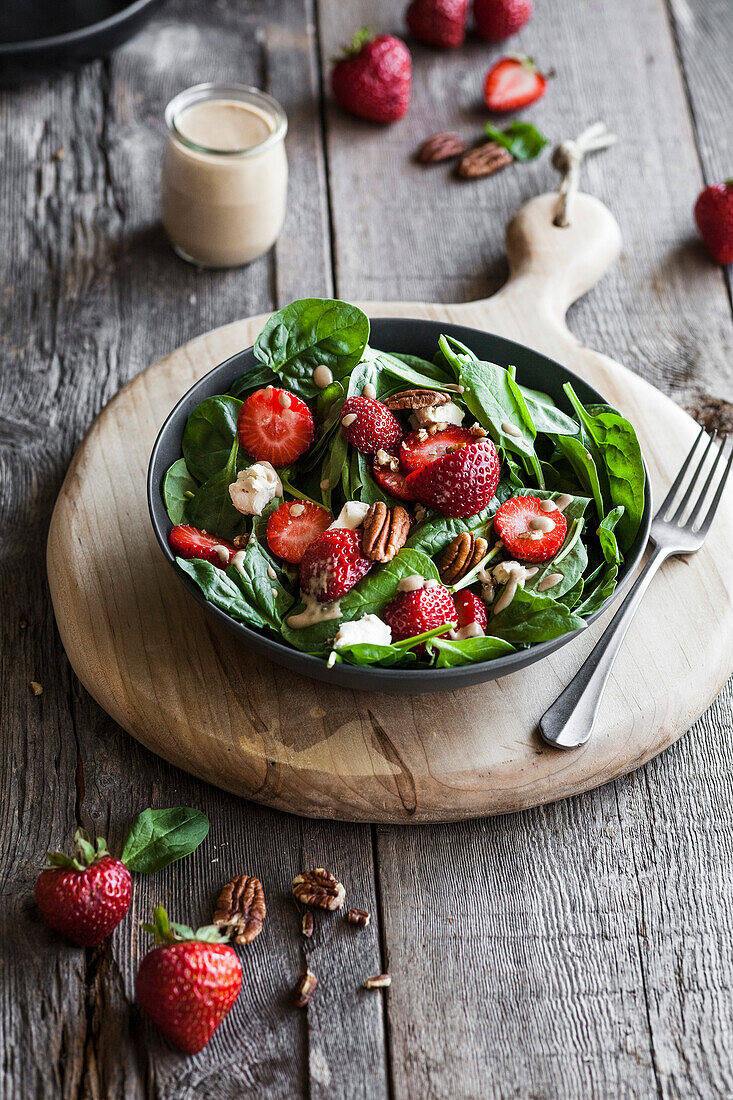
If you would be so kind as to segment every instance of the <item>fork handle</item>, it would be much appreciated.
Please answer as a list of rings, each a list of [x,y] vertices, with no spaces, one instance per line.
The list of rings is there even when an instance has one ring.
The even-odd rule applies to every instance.
[[[604,691],[616,657],[627,631],[646,590],[661,564],[670,555],[667,550],[656,546],[621,606],[578,672],[562,693],[540,719],[539,730],[545,742],[557,748],[570,749],[583,745],[590,737]]]

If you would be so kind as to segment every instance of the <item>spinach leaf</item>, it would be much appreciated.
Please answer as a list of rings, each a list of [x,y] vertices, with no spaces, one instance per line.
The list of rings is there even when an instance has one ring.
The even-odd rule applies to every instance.
[[[279,383],[279,378],[268,366],[257,364],[235,381],[230,388],[229,393],[233,397],[244,400],[251,393],[260,388]]]
[[[415,357],[377,352],[376,356],[380,367],[383,371],[412,387],[416,387],[439,390],[447,385],[454,384],[452,376],[441,367]]]
[[[309,298],[295,301],[271,316],[255,342],[254,353],[258,359],[281,377],[289,389],[302,397],[313,397],[319,392],[313,378],[313,372],[317,366],[323,364],[331,370],[334,379],[339,380],[345,377],[360,360],[367,345],[369,334],[369,320],[359,308],[341,300]]]
[[[437,652],[436,668],[451,668],[491,660],[509,653],[515,652],[515,647],[507,641],[497,637],[486,636],[460,640],[456,640],[436,638],[428,645]]]
[[[575,609],[575,613],[580,616],[587,616],[599,610],[615,590],[618,576],[618,565],[614,563],[607,563],[601,573],[597,584],[584,595],[584,599]]]
[[[584,588],[584,580],[581,576],[573,586],[566,593],[559,597],[559,601],[570,609],[574,609],[580,601]]]
[[[485,527],[501,503],[496,496],[485,509],[473,516],[462,518],[450,518],[434,513],[414,528],[407,540],[405,547],[420,551],[432,558],[445,548],[455,536],[465,531],[473,531],[477,533]]]
[[[620,504],[605,516],[598,528],[597,533],[604,558],[608,563],[619,565],[624,559],[619,549],[617,540],[614,533],[614,529],[623,515],[624,509]]]
[[[341,660],[349,664],[361,666],[370,666],[391,667],[408,665],[416,662],[416,655],[409,650],[399,649],[392,645],[384,645],[364,643],[360,643],[349,646],[343,646],[334,651]]]
[[[293,604],[294,598],[284,584],[280,573],[254,536],[248,542],[240,565],[230,564],[226,570],[226,575],[239,589],[248,603],[273,630],[280,631],[284,615]]]
[[[197,483],[191,476],[188,470],[185,459],[181,458],[171,465],[163,478],[162,492],[168,516],[174,525],[183,523],[186,511],[191,499],[198,489]]]
[[[187,807],[173,807],[165,809],[146,809],[135,819],[125,843],[121,858],[129,870],[140,873],[149,873],[159,871],[171,863],[192,853],[202,843],[209,831],[210,823],[207,817],[198,810]]]
[[[265,619],[244,597],[238,585],[221,569],[208,562],[198,559],[184,559],[177,556],[176,561],[179,566],[198,586],[206,598],[213,604],[236,620],[254,627],[261,628],[268,625]]]
[[[580,420],[591,438],[604,465],[608,479],[610,498],[610,506],[623,505],[625,510],[618,522],[618,538],[622,549],[627,550],[632,544],[640,525],[645,502],[645,474],[640,445],[632,425],[616,411],[604,405],[594,413],[585,408],[576,396],[571,385],[567,383],[564,388]]]
[[[542,400],[548,395],[542,395],[537,392],[518,386],[531,416],[536,431],[552,435],[575,436],[580,432],[578,423],[555,406],[549,398]]]
[[[565,436],[557,436],[556,441],[558,447],[568,460],[584,491],[592,495],[599,519],[604,515],[605,510],[600,482],[596,465],[592,455],[582,440],[578,438]]]
[[[490,123],[486,123],[486,133],[490,140],[502,146],[509,151],[514,159],[520,162],[526,162],[536,159],[549,142],[532,123],[513,120],[503,131],[498,129]]]
[[[525,401],[516,383],[507,370],[495,364],[483,361],[461,362],[460,371],[460,382],[464,388],[462,398],[470,411],[498,444],[506,451],[517,453],[527,459],[540,487],[544,487],[544,476],[534,448],[535,430]],[[505,430],[504,425],[510,426],[520,434],[515,435]]]
[[[205,482],[224,467],[228,460],[236,435],[237,418],[243,402],[228,396],[213,396],[203,401],[192,413],[185,426],[182,445],[183,454],[190,474],[199,481]]]
[[[233,505],[229,492],[229,485],[236,480],[237,471],[238,442],[235,438],[226,466],[203,484],[188,503],[187,515],[190,522],[196,527],[220,538],[230,540],[245,529],[246,519]]]
[[[502,611],[492,617],[490,621],[490,628],[493,635],[515,644],[530,644],[553,639],[585,626],[585,622],[561,603],[547,595],[525,590],[518,588],[512,602]]]

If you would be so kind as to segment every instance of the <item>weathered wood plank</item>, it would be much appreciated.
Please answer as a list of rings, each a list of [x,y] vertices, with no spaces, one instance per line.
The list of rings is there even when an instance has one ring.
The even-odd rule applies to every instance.
[[[265,9],[184,0],[168,5],[157,21],[112,59],[53,82],[2,95],[6,174],[1,203],[12,241],[0,260],[5,306],[2,444],[4,642],[2,653],[6,750],[1,768],[7,844],[1,858],[8,904],[3,918],[3,1096],[126,1098],[260,1095],[284,1099],[344,1090],[350,1073],[361,1084],[351,1094],[375,1099],[386,1094],[381,1000],[360,1000],[353,988],[380,966],[377,927],[358,935],[339,917],[325,918],[307,951],[322,986],[307,1013],[289,1007],[289,993],[306,954],[290,892],[290,879],[306,865],[333,863],[360,904],[375,909],[370,830],[304,822],[233,799],[169,767],[134,743],[100,711],[71,675],[55,633],[44,577],[43,542],[53,500],[74,447],[96,412],[136,371],[195,333],[308,293],[329,293],[331,276],[312,17],[309,3],[270,5]],[[181,263],[171,252],[158,225],[157,173],[164,139],[163,105],[178,89],[213,76],[263,85],[282,101],[290,117],[291,204],[283,235],[274,253],[238,272],[200,272]],[[134,974],[145,944],[135,925],[159,901],[193,924],[210,918],[216,894],[228,877],[246,870],[262,876],[270,911],[263,936],[243,954],[246,986],[225,1026],[202,1055],[186,1060],[168,1049],[134,1006]],[[46,847],[67,843],[77,822],[94,825],[118,851],[130,819],[146,805],[194,804],[209,814],[212,832],[196,856],[149,879],[137,879],[132,912],[110,942],[88,954],[64,945],[45,928],[32,905],[32,885]],[[46,693],[37,699],[26,689],[30,678],[43,681]]]
[[[388,999],[393,1081],[398,1097],[721,1095],[730,1090],[731,999],[728,900],[733,872],[733,853],[724,829],[730,822],[728,779],[718,761],[731,753],[730,691],[704,716],[687,739],[636,776],[565,804],[489,822],[420,830],[378,828],[377,847],[388,967],[395,978]],[[573,307],[570,323],[588,344],[608,351],[685,404],[695,393],[729,393],[733,365],[730,309],[719,274],[695,242],[690,209],[702,181],[690,115],[663,4],[658,0],[617,5],[577,3],[538,9],[533,21],[510,45],[559,70],[546,98],[527,114],[555,142],[601,117],[621,138],[619,146],[587,163],[583,187],[607,202],[621,222],[626,246],[621,262],[596,291]],[[448,300],[489,294],[504,279],[503,224],[523,200],[557,183],[548,158],[471,185],[453,180],[444,166],[424,170],[410,159],[420,139],[443,128],[477,135],[485,117],[480,105],[480,78],[500,50],[473,41],[460,54],[445,55],[414,46],[414,103],[406,119],[387,130],[351,122],[332,105],[327,111],[331,199],[340,295]],[[328,5],[321,27],[324,59],[361,23],[402,33],[392,4]],[[699,44],[699,67],[704,67],[708,43]],[[714,95],[714,65],[706,101]]]

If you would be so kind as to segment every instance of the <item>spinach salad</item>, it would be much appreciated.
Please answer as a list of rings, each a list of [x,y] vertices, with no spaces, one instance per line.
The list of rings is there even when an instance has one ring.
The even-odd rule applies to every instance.
[[[444,668],[486,661],[580,629],[614,592],[621,565],[639,530],[645,503],[645,469],[634,427],[609,404],[584,404],[566,383],[567,413],[545,393],[523,387],[513,367],[480,360],[471,349],[448,335],[440,336],[432,362],[406,353],[380,351],[369,346],[369,320],[359,308],[338,300],[308,299],[291,303],[270,318],[253,346],[257,364],[234,383],[229,393],[206,398],[189,416],[182,439],[182,455],[165,474],[161,493],[172,525],[171,542],[177,563],[211,603],[241,623],[324,660],[366,666]],[[364,556],[366,524],[400,516],[398,549],[366,562],[335,600],[301,589],[305,560],[319,542]],[[262,460],[249,443],[243,409],[254,412],[262,395],[276,395],[293,425],[300,414],[312,425],[298,457],[284,466]],[[384,624],[393,606],[414,590],[416,577],[448,608],[462,592],[482,607],[479,628],[465,631],[451,612],[405,638]],[[418,492],[425,479],[470,477],[459,497],[470,500],[475,477],[467,463],[469,452],[496,464],[491,496],[474,514],[454,514],[466,508],[429,506],[438,496]],[[279,555],[273,533],[283,514],[289,525],[314,515],[321,521],[301,560]],[[359,401],[390,431],[390,447],[366,446],[356,430]],[[526,503],[536,519],[516,537],[525,543],[499,538],[501,514],[521,514]],[[474,555],[461,570],[446,571],[447,556],[468,546]],[[564,537],[542,561],[545,531],[560,532]],[[402,448],[414,445],[417,466],[404,467]],[[349,627],[378,622],[380,631]],[[443,435],[458,442],[441,450]],[[344,516],[342,536],[332,529]]]

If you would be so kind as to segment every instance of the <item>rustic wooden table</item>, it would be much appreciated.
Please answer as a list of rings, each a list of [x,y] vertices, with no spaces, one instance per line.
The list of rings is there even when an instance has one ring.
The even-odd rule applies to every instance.
[[[53,502],[74,449],[96,413],[136,372],[199,332],[308,294],[452,301],[485,295],[504,280],[503,225],[525,199],[556,184],[548,158],[475,184],[459,184],[443,169],[421,170],[409,159],[420,139],[444,127],[478,133],[485,117],[478,96],[481,76],[498,50],[474,41],[452,56],[414,46],[414,99],[406,120],[387,130],[360,124],[333,108],[324,75],[337,45],[362,23],[399,31],[401,5],[384,0],[215,0],[172,0],[147,30],[110,59],[76,73],[0,96],[3,141],[1,282],[3,310],[0,439],[3,524],[3,816],[2,1097],[311,1098],[705,1097],[733,1095],[733,865],[730,692],[720,697],[679,745],[636,774],[570,801],[513,816],[443,827],[375,828],[297,819],[232,798],[170,767],[137,745],[96,706],[72,675],[56,633],[44,571],[44,543]],[[690,209],[701,184],[732,173],[733,25],[729,0],[538,0],[536,17],[512,44],[558,70],[547,96],[529,115],[555,141],[602,117],[621,143],[587,165],[584,187],[610,205],[622,226],[625,248],[620,264],[570,315],[578,338],[624,362],[687,406],[708,395],[731,396],[732,344],[730,285],[695,240]],[[196,271],[173,256],[159,228],[157,174],[164,139],[163,106],[178,89],[208,79],[231,79],[263,86],[283,103],[289,116],[290,198],[286,229],[272,254],[242,270],[218,273]],[[242,870],[261,876],[270,902],[265,932],[244,955],[245,987],[228,1021],[201,1056],[179,1057],[146,1024],[133,999],[134,972],[145,944],[135,925],[160,900],[182,920],[206,921],[221,883]],[[67,844],[79,822],[94,827],[118,846],[133,815],[147,805],[197,805],[212,819],[210,836],[194,857],[136,885],[131,914],[111,940],[92,952],[69,948],[48,932],[33,905],[33,884],[46,848]],[[375,919],[364,932],[327,919],[305,946],[288,889],[293,873],[319,863],[333,867]],[[287,995],[305,956],[322,983],[307,1012],[290,1009]],[[389,994],[363,992],[362,979],[383,969],[394,976]]]

